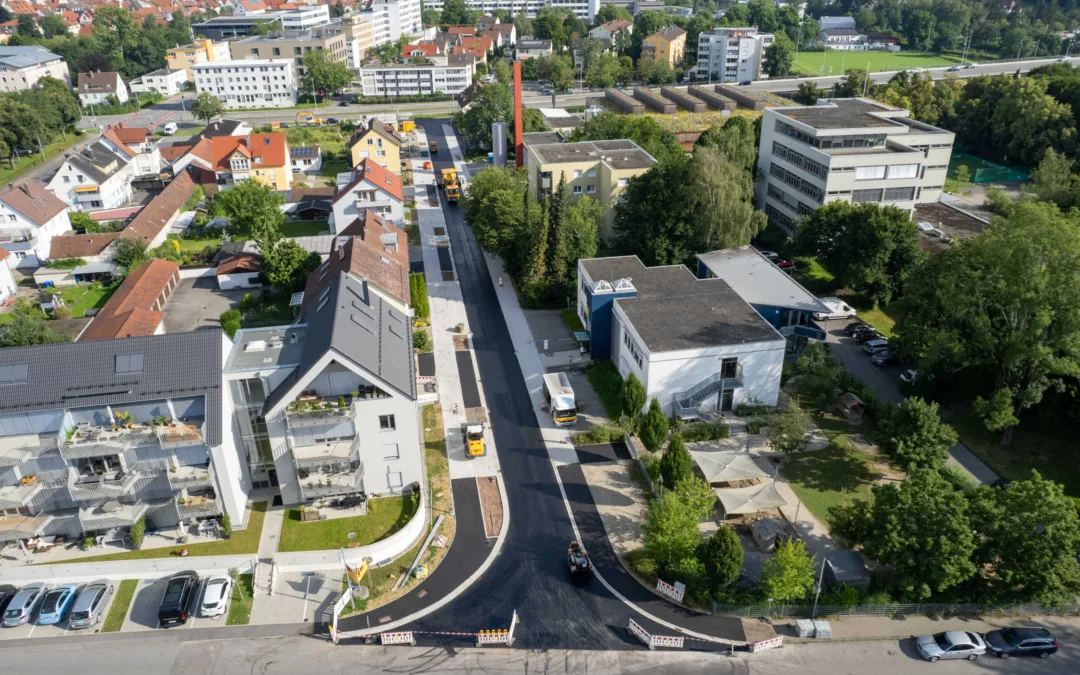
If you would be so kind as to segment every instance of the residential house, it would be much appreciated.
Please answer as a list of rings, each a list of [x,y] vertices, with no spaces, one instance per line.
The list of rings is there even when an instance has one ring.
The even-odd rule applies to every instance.
[[[270,186],[279,191],[288,191],[292,183],[292,166],[291,157],[285,134],[278,133],[243,135],[211,138],[211,165],[210,170],[214,172],[219,189],[227,189],[238,182],[249,178]]]
[[[39,287],[45,287],[47,283],[57,287],[75,285],[79,283],[98,280],[109,281],[118,267],[112,260],[115,250],[115,242],[120,236],[119,231],[108,233],[98,233],[70,234],[53,237],[51,249],[51,259],[83,259],[84,265],[71,269],[47,268],[47,262],[33,272],[34,283]]]
[[[819,39],[830,49],[848,51],[865,50],[867,47],[867,36],[863,33],[854,28],[833,28],[823,29],[819,32]]]
[[[102,72],[96,71],[87,73],[79,73],[76,90],[80,102],[83,106],[102,105],[108,105],[110,98],[114,98],[120,103],[126,102],[129,97],[127,87],[117,72]]]
[[[131,182],[134,177],[136,167],[131,154],[114,150],[105,142],[100,139],[76,152],[65,154],[65,160],[45,187],[74,210],[88,211],[117,208],[131,200],[133,194]]]
[[[297,100],[296,80],[294,74],[294,62],[287,58],[264,60],[248,59],[241,61],[217,62],[192,66],[197,93],[207,92],[213,94],[229,109],[259,107],[293,107]]]
[[[616,36],[621,32],[625,32],[627,37],[632,36],[633,32],[633,22],[628,20],[620,19],[616,19],[597,26],[588,32],[590,36],[613,43],[616,41]]]
[[[408,252],[404,232],[393,226],[383,225],[380,218],[380,225],[369,229],[365,237],[338,234],[336,245],[323,265],[310,276],[305,287],[302,308],[306,308],[317,301],[326,287],[342,273],[348,273],[358,279],[364,280],[401,313],[411,314],[410,305]],[[349,227],[354,230],[366,221],[365,217],[360,217]],[[378,217],[372,214],[366,220]]]
[[[164,305],[180,281],[179,263],[156,258],[132,271],[76,339],[80,341],[106,340],[164,334]]]
[[[517,41],[516,25],[512,23],[495,23],[487,29],[488,33],[496,32],[500,34],[500,39],[497,44],[502,47],[512,47],[516,45]]]
[[[684,29],[672,26],[660,30],[656,33],[648,36],[643,40],[641,48],[641,57],[657,61],[665,61],[673,68],[684,60],[687,34]]]
[[[170,69],[166,68],[153,71],[130,81],[129,86],[132,93],[147,93],[155,91],[166,97],[171,97],[183,91],[183,87],[189,80],[188,70],[184,69]]]
[[[727,282],[720,278],[697,279],[684,264],[648,268],[635,256],[579,260],[578,264],[577,314],[589,335],[593,358],[610,359],[624,379],[632,373],[644,384],[648,400],[656,399],[667,415],[711,419],[744,403],[775,405],[778,398],[786,345],[784,337],[736,293]]]
[[[265,14],[269,9],[266,3],[261,0],[231,0],[227,3],[232,10],[232,14],[238,16],[246,16]]]
[[[0,390],[0,452],[4,468],[0,473],[0,510],[7,516],[0,523],[0,541],[7,543],[38,536],[65,535],[69,541],[79,541],[93,531],[121,540],[124,530],[142,521],[149,528],[186,528],[189,522],[229,515],[233,523],[242,523],[251,486],[245,460],[238,454],[231,421],[224,412],[233,410],[230,390],[224,385],[223,358],[231,345],[219,329],[160,335],[0,349],[0,371],[5,385]]]
[[[71,231],[70,221],[65,203],[39,184],[31,182],[23,182],[9,186],[0,193],[0,249],[4,250],[5,267],[20,268],[36,268],[51,257],[52,239]]]
[[[71,80],[67,64],[63,57],[37,46],[0,46],[0,92],[10,92],[26,90],[33,86],[43,77],[51,77],[59,80],[70,86]]]
[[[179,172],[175,178],[136,215],[120,234],[122,238],[134,239],[144,244],[149,248],[156,248],[164,242],[170,229],[184,209],[185,204],[196,192],[196,185],[188,172]]]
[[[12,257],[10,252],[6,249],[0,248],[0,304],[5,304],[17,294],[17,284],[15,281],[10,263],[6,262]]]
[[[318,174],[322,166],[322,162],[321,147],[314,145],[310,146],[291,147],[289,148],[291,159],[291,167],[293,173]]]
[[[420,42],[407,44],[402,47],[401,54],[401,58],[406,59],[417,59],[422,60],[442,53],[441,46],[437,43],[428,43]]]
[[[186,73],[187,80],[193,82],[194,80],[193,66],[207,63],[231,60],[231,54],[228,42],[214,42],[213,40],[203,39],[188,45],[167,50],[166,55],[167,69],[172,70],[184,69]]]
[[[105,129],[100,140],[116,153],[128,155],[134,162],[134,175],[139,176],[156,176],[164,166],[157,138],[151,134],[150,129],[145,127],[127,127],[123,123]]]
[[[329,222],[332,234],[337,234],[361,216],[364,210],[370,210],[391,224],[403,224],[404,192],[402,182],[399,176],[383,167],[369,157],[362,160],[353,171],[339,174],[337,178],[337,188],[333,201],[333,211]]]
[[[552,53],[552,45],[551,40],[537,39],[530,37],[524,37],[518,41],[515,47],[515,56],[516,60],[523,61],[532,58],[537,58],[543,56],[550,56]]]

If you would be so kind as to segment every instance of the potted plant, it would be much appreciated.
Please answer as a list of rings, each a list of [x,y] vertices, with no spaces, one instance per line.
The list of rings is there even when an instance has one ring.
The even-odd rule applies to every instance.
[[[173,474],[177,473],[178,469],[179,468],[175,465],[170,465],[169,469],[170,473],[174,473]]]
[[[357,400],[359,397],[359,391],[357,390],[353,390],[350,394],[350,395],[353,400]]]
[[[337,406],[339,410],[344,410],[346,407],[346,405],[344,397],[339,397],[338,399]]]

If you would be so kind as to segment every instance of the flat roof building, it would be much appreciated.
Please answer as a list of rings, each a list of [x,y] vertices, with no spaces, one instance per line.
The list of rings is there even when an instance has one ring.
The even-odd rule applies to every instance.
[[[294,64],[295,78],[301,78],[305,73],[303,58],[306,54],[315,51],[324,51],[328,62],[347,63],[346,37],[343,33],[318,28],[304,31],[288,31],[274,32],[266,35],[249,37],[229,42],[232,60],[257,59],[291,59]]]

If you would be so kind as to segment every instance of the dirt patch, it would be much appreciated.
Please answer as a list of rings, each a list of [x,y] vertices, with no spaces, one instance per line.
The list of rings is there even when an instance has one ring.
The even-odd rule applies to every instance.
[[[503,519],[503,507],[496,477],[477,477],[477,484],[485,522],[486,537],[497,537],[501,530]]]
[[[451,270],[442,272],[442,277],[443,281],[454,281],[455,279],[454,274]]]
[[[468,342],[468,337],[464,335],[454,335],[453,339],[455,351],[466,351],[469,349]]]
[[[441,227],[434,227],[434,234],[437,236],[445,236],[446,234],[445,228]]]

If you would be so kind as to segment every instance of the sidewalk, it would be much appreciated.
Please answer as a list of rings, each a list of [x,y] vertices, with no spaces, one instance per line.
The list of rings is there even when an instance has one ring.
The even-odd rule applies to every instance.
[[[1023,625],[1044,627],[1051,631],[1059,641],[1069,638],[1080,637],[1080,617],[1032,615],[1028,616],[996,616],[984,618],[962,617],[937,618],[925,616],[899,616],[895,618],[871,616],[860,616],[829,618],[834,640],[865,640],[902,639],[949,630],[960,630],[983,633],[1009,626]],[[795,636],[794,620],[774,624],[778,634],[783,634],[786,638]]]

